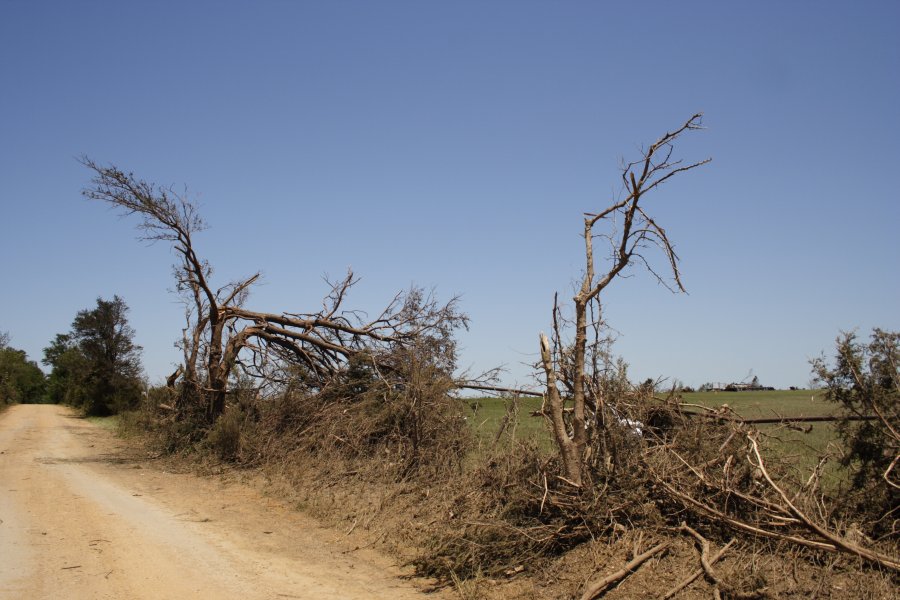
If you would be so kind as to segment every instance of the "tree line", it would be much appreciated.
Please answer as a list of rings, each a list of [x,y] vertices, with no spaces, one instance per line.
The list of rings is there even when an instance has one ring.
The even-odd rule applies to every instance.
[[[44,374],[34,361],[29,361],[26,352],[10,346],[10,337],[8,333],[0,332],[0,406],[16,403],[32,403],[42,401],[45,397],[45,388],[46,384]]]
[[[34,361],[28,360],[26,353],[11,346],[9,334],[0,334],[0,405],[19,403],[50,403],[65,404],[81,410],[87,415],[100,416],[118,413],[138,406],[145,385],[141,360],[141,347],[134,343],[135,332],[128,322],[127,315],[129,308],[122,298],[116,295],[111,299],[97,298],[95,307],[78,311],[68,332],[58,334],[43,351],[42,363],[51,369],[47,376]]]

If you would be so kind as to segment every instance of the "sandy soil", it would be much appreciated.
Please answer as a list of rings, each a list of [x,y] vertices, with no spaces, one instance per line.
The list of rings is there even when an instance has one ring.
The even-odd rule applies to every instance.
[[[242,599],[314,598],[319,599],[418,598],[424,595],[385,558],[370,550],[354,550],[342,533],[322,528],[310,519],[244,485],[167,472],[122,453],[122,444],[109,432],[88,423],[66,408],[46,405],[18,405],[0,414],[0,598],[179,599],[183,598]]]

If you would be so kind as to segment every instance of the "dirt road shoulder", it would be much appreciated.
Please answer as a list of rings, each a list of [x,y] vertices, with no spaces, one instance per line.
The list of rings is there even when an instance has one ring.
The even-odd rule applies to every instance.
[[[63,407],[47,405],[14,405],[0,417],[0,597],[67,598],[418,598],[423,594],[388,559],[369,550],[353,551],[341,533],[321,527],[314,521],[247,485],[169,472],[139,458],[111,433],[93,425]]]

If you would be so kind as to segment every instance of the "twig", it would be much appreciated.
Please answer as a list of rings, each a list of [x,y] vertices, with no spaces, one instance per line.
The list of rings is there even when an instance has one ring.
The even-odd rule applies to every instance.
[[[342,554],[347,554],[373,546],[382,541],[382,539],[386,537],[388,531],[385,531],[372,541],[364,545],[356,547],[352,549],[342,551]]]
[[[655,546],[642,554],[638,555],[621,569],[588,586],[588,587],[581,597],[581,600],[593,600],[600,597],[611,587],[617,584],[626,577],[631,574],[645,562],[657,554],[668,548],[670,542],[664,542]]]
[[[686,503],[736,528],[758,536],[787,541],[814,549],[833,552],[837,551],[835,545],[786,534],[782,534],[760,528],[735,518],[730,517],[724,513],[674,488],[655,474],[656,481],[671,494]]]
[[[742,600],[751,600],[765,597],[765,593],[764,589],[760,589],[749,592],[741,592],[736,590],[731,586],[719,578],[712,567],[712,562],[709,557],[710,547],[709,541],[695,530],[683,523],[682,522],[680,529],[688,533],[696,539],[701,547],[701,556],[700,558],[703,572],[714,585],[714,594],[716,598],[721,597],[720,590],[724,589],[728,596]]]
[[[548,488],[548,484],[547,480],[546,473],[543,473],[544,493],[542,498],[540,507],[539,511],[539,515],[542,514],[545,503],[549,492]]]
[[[493,439],[492,446],[492,450],[495,449],[510,421],[510,416],[508,411],[501,420]]]
[[[345,536],[349,536],[354,530],[356,527],[358,523],[358,516],[354,521],[352,525],[349,529],[345,534]]]
[[[681,582],[675,587],[663,596],[662,600],[669,600],[675,596],[704,574],[704,570],[702,568],[695,571]],[[712,565],[716,563],[737,540],[733,537],[729,542],[709,558],[709,564]]]
[[[900,485],[897,484],[890,480],[890,473],[896,466],[900,460],[900,453],[892,461],[889,466],[883,474],[882,477],[889,485],[895,488],[900,489]]]
[[[757,462],[757,466],[769,485],[782,499],[788,509],[797,518],[810,530],[832,544],[838,549],[857,556],[869,561],[896,571],[900,571],[900,558],[885,555],[850,542],[814,522],[794,505],[783,490],[774,482],[767,471],[756,440],[752,435],[748,435],[752,450]]]

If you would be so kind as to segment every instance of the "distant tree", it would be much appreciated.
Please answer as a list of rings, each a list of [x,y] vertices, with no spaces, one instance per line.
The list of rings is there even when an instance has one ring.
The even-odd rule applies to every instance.
[[[826,399],[839,404],[842,410],[837,428],[846,448],[842,463],[851,470],[853,487],[860,490],[868,490],[862,501],[867,507],[876,508],[884,513],[895,513],[900,507],[900,470],[897,466],[900,461],[900,344],[900,332],[890,332],[875,328],[868,343],[859,342],[855,333],[844,333],[836,339],[836,354],[832,363],[823,357],[813,361],[813,370],[818,380],[825,388]],[[875,420],[851,420],[851,417],[875,417]]]
[[[48,390],[50,399],[84,409],[87,414],[100,415],[117,413],[136,404],[140,397],[142,370],[140,360],[141,348],[134,343],[134,331],[127,322],[128,307],[122,298],[115,295],[111,301],[98,298],[96,308],[79,311],[74,319],[70,333],[57,335],[53,342],[45,349],[43,362],[52,368]]]
[[[57,404],[66,404],[76,407],[82,407],[86,402],[88,395],[88,380],[90,368],[86,359],[71,333],[57,334],[53,342],[47,347],[43,349],[44,357],[41,362],[52,369],[47,379],[47,397],[49,402]]]
[[[41,402],[44,396],[45,382],[44,374],[34,361],[29,361],[25,352],[9,346],[10,338],[8,334],[0,331],[0,405],[16,403],[32,403]]]

